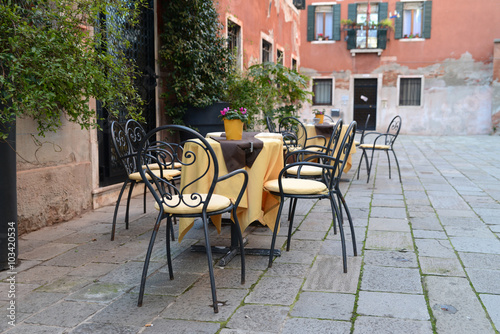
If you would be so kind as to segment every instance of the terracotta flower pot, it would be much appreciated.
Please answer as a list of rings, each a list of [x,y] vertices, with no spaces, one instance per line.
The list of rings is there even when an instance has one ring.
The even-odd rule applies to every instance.
[[[227,140],[240,140],[242,139],[243,127],[243,123],[242,121],[238,119],[230,120],[224,119],[224,125],[226,137]]]
[[[319,124],[323,124],[324,119],[324,115],[322,114],[321,114],[314,115],[316,116],[314,117],[319,119]]]

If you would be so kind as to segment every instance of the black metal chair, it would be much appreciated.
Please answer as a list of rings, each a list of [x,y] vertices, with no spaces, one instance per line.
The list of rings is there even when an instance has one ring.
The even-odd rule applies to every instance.
[[[393,154],[397,165],[400,183],[401,181],[401,176],[400,169],[397,157],[393,147],[401,128],[402,122],[401,116],[397,115],[391,121],[387,129],[386,133],[372,132],[365,132],[358,147],[358,148],[362,149],[362,153],[358,167],[357,173],[357,177],[359,180],[360,167],[363,159],[365,159],[367,174],[367,183],[369,182],[373,161],[373,157],[376,151],[385,151],[388,160],[389,168],[389,178],[391,178],[391,166],[389,152],[390,150]],[[371,151],[371,155],[370,162],[368,162],[368,158],[367,151]],[[371,140],[370,136],[376,136]],[[370,139],[367,143],[367,138]]]
[[[356,147],[360,145],[360,144],[363,140],[364,134],[368,127],[369,121],[371,115],[369,113],[366,118],[364,126],[362,129],[358,128],[359,129],[355,132],[360,135],[360,140],[355,142]]]
[[[334,122],[335,124],[335,122],[332,117],[326,114],[324,114],[324,121],[327,121],[333,124]]]
[[[137,168],[136,157],[136,152],[130,142],[125,130],[121,124],[114,120],[111,124],[111,133],[113,145],[116,155],[127,174],[119,194],[115,207],[112,226],[111,239],[113,242],[116,228],[116,222],[118,211],[123,193],[127,186],[130,185],[127,198],[125,219],[126,229],[129,229],[129,211],[131,195],[136,184],[142,182],[142,180]],[[181,175],[179,170],[170,170],[166,175],[171,178]],[[145,200],[146,194],[144,194],[144,213],[145,211]]]
[[[316,139],[320,139],[320,146],[326,146],[326,137],[319,135],[308,138],[306,128],[300,120],[292,116],[281,118],[279,124],[279,128],[278,132],[283,135],[284,145],[287,154],[288,153],[297,150],[308,149],[311,140]],[[310,150],[318,150],[315,148],[310,148]],[[287,162],[285,159],[285,163]]]
[[[342,214],[337,201],[345,202],[339,188],[339,182],[353,143],[356,129],[356,122],[352,122],[348,128],[336,153],[332,155],[312,155],[307,157],[306,160],[293,163],[286,165],[280,172],[278,179],[272,180],[265,183],[264,188],[281,199],[272,239],[268,266],[272,267],[273,256],[280,218],[285,198],[290,198],[294,203],[292,207],[287,239],[287,245],[286,250],[289,251],[290,247],[294,215],[296,207],[296,199],[329,199],[331,206],[333,218],[333,225],[337,219],[339,228],[342,246],[343,266],[344,272],[347,272],[347,262],[345,241],[345,237],[343,229]],[[322,172],[321,180],[314,180],[301,176],[301,168],[313,167],[320,168]],[[354,251],[357,256],[354,228],[350,220],[350,226]],[[298,167],[298,174],[294,177],[286,177],[288,170]],[[319,162],[311,162],[317,158]]]
[[[165,125],[150,131],[142,142],[137,155],[138,164],[147,167],[140,170],[140,175],[155,199],[155,206],[159,212],[151,237],[144,264],[139,294],[138,306],[142,306],[148,269],[156,236],[162,220],[167,219],[167,230],[166,246],[168,267],[170,279],[173,279],[173,273],[170,249],[170,234],[173,218],[201,218],[204,227],[206,251],[210,278],[214,312],[218,313],[218,307],[208,227],[209,218],[214,215],[230,212],[239,242],[241,259],[241,284],[245,283],[245,263],[243,241],[236,211],[247,185],[248,175],[245,170],[239,169],[223,176],[219,176],[219,167],[216,155],[208,142],[198,133],[186,127],[177,125]],[[168,172],[176,163],[194,168],[199,172],[195,178],[183,181],[183,185],[179,185],[168,178],[165,178],[163,173]],[[217,183],[236,176],[235,187],[240,187],[237,182],[241,181],[241,187],[237,198],[232,199],[214,193]],[[189,138],[180,143],[184,149],[181,154],[168,142],[155,139],[160,132],[174,138]],[[205,182],[207,177],[213,177],[208,190],[205,194],[191,191],[191,187],[195,187],[198,182]],[[153,170],[148,167],[152,163],[159,166],[159,170]],[[188,148],[184,145],[188,142],[192,145]],[[199,163],[204,160],[208,163]]]
[[[276,125],[271,117],[272,116],[267,115],[265,116],[267,128],[270,133],[276,133]]]

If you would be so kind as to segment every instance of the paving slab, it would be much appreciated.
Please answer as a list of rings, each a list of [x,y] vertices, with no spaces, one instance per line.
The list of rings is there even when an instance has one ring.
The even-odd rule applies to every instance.
[[[433,239],[415,239],[415,242],[419,256],[431,257],[450,258],[456,258],[456,255],[451,244],[449,240]]]
[[[452,276],[456,276],[465,277],[465,273],[460,262],[457,258],[441,258],[431,257],[419,256],[419,260],[421,267],[422,273],[432,275]]]
[[[363,268],[363,273],[361,285],[361,290],[370,291],[401,292],[400,293],[420,294],[423,293],[420,277],[419,269],[374,266],[372,265],[365,265]]]
[[[281,333],[294,334],[312,333],[319,334],[347,333],[350,333],[351,323],[346,321],[335,321],[314,319],[298,318],[291,318],[286,321]]]
[[[116,334],[134,334],[139,332],[141,328],[139,327],[128,326],[117,324],[112,324],[90,323],[83,323],[78,326],[69,332],[71,334],[86,334],[90,333],[95,334],[107,334],[111,333]]]
[[[378,292],[360,291],[359,295],[357,313],[361,315],[384,317],[404,319],[423,320],[429,320],[429,316],[425,299],[423,295],[406,294],[396,293]]]
[[[483,269],[467,268],[466,270],[472,284],[477,292],[482,293],[487,293],[500,294],[500,270]]]
[[[370,250],[366,250],[364,254],[364,262],[366,265],[383,266],[391,267],[412,268],[418,268],[417,258],[414,252],[404,251],[386,251]]]
[[[369,223],[368,229],[371,230],[387,231],[391,231],[410,232],[410,227],[406,218],[402,219],[384,218],[370,218]]]
[[[261,332],[278,333],[280,332],[282,324],[286,318],[289,308],[280,306],[254,305],[244,305],[237,310],[226,325],[227,328],[235,329],[239,329],[256,332],[261,331]]]
[[[480,253],[495,254],[500,254],[500,240],[496,238],[484,238],[462,237],[449,237],[454,247],[457,251],[468,252]]]
[[[475,268],[492,269],[496,269],[500,268],[500,255],[496,254],[469,253],[465,252],[458,252],[460,258],[466,268]]]
[[[472,290],[467,279],[456,277],[448,277],[428,276],[424,278],[425,287],[428,292],[429,304],[436,319],[436,328],[438,333],[495,333],[476,295]]]
[[[368,231],[365,246],[367,249],[386,250],[413,250],[414,248],[412,238],[410,233],[401,232],[379,231]]]
[[[104,305],[90,303],[80,302],[63,301],[43,310],[24,321],[27,323],[43,325],[56,325],[63,327],[74,327],[87,318],[98,311],[103,308]]]
[[[272,276],[264,276],[245,299],[245,303],[273,304],[271,305],[292,305],[303,283],[304,278],[282,276],[278,279]]]
[[[500,328],[500,295],[480,294],[480,298],[495,326],[497,329]]]
[[[356,293],[361,265],[361,257],[348,257],[348,273],[343,272],[342,258],[337,256],[319,255],[310,271],[303,288],[306,291],[322,291],[348,293]]]
[[[336,320],[343,320],[350,321],[354,309],[355,295],[353,294],[330,293],[320,292],[306,292],[300,293],[298,301],[294,305],[290,315],[294,317],[310,318]]]
[[[221,325],[217,323],[204,322],[188,321],[182,320],[160,319],[156,319],[150,324],[152,325],[145,328],[141,333],[155,334],[178,333],[183,333],[187,334],[191,333],[208,334],[213,334],[217,333],[220,329]]]
[[[361,316],[356,319],[354,326],[354,334],[387,334],[400,333],[423,334],[429,334],[433,333],[431,322],[427,321],[408,320],[380,317]]]

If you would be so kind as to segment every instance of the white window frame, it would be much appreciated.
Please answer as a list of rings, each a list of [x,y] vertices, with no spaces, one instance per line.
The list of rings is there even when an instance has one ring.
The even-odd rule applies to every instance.
[[[332,80],[331,97],[331,104],[327,105],[322,104],[316,105],[312,100],[311,104],[313,108],[316,107],[321,108],[321,107],[325,108],[329,107],[333,107],[335,103],[335,98],[334,94],[335,90],[335,77],[312,77],[310,81],[310,83],[311,91],[314,92],[314,81],[317,80],[323,80],[328,79]]]
[[[406,42],[421,42],[426,40],[426,39],[422,37],[416,38],[406,38],[402,37],[397,41]],[[398,0],[401,2],[419,2],[423,3],[427,1],[428,0]],[[398,13],[401,15],[403,15],[403,13]],[[398,102],[399,104],[399,100],[398,98]],[[404,22],[404,19],[403,20]]]
[[[282,54],[282,58],[283,66],[285,66],[286,61],[286,57],[285,50],[284,48],[277,44],[276,47],[276,62],[277,64],[278,60],[277,54],[279,50]]]
[[[232,21],[232,22],[240,27],[240,29],[239,44],[240,48],[237,61],[237,65],[240,70],[243,70],[243,55],[244,51],[243,38],[243,22],[235,17],[234,15],[227,13],[226,14],[226,25],[228,21]],[[228,35],[228,30],[226,26],[225,36],[227,41]]]
[[[424,83],[425,83],[423,75],[399,75],[397,81],[397,96],[396,105],[400,108],[423,108],[424,104]],[[400,83],[402,78],[405,79],[417,78],[421,79],[421,84],[420,101],[420,105],[400,105]]]
[[[259,60],[261,64],[263,63],[262,54],[263,54],[262,41],[263,40],[264,40],[271,44],[270,57],[270,62],[275,62],[275,50],[274,39],[270,36],[262,32],[261,31],[261,36],[259,49],[260,51],[259,56]]]
[[[322,40],[322,41],[315,39],[310,42],[313,44],[332,44],[337,42],[334,40],[332,35],[332,39],[326,40]],[[337,1],[334,2],[316,2],[311,4],[311,5],[316,7],[319,6],[332,6],[332,10],[334,5],[338,3]],[[334,23],[332,17],[332,24]]]

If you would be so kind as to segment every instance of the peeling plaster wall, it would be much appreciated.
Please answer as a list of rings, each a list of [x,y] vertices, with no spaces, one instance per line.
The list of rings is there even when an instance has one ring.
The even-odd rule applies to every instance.
[[[79,126],[63,120],[63,125],[57,133],[47,133],[45,138],[33,136],[36,131],[36,126],[31,119],[18,119],[16,128],[17,134],[16,140],[17,154],[17,176],[18,220],[20,234],[38,229],[42,227],[71,219],[92,207],[92,170],[90,158],[90,130],[81,130]]]

